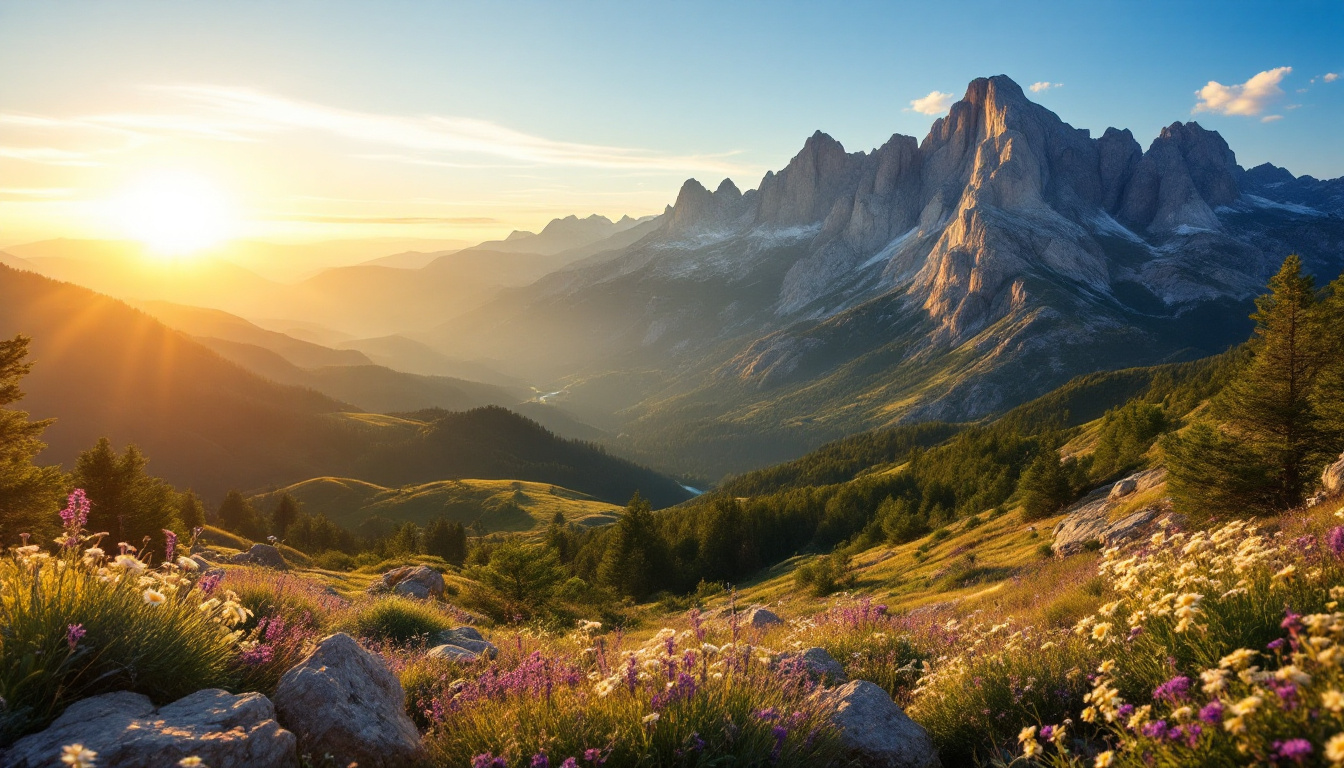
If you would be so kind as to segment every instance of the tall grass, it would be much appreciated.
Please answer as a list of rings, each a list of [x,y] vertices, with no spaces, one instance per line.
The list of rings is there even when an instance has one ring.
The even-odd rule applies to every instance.
[[[191,561],[169,561],[155,569],[128,553],[109,559],[81,529],[84,520],[68,509],[61,514],[66,523],[58,556],[51,556],[36,545],[21,546],[0,559],[0,699],[0,743],[44,726],[74,700],[121,689],[142,693],[162,703],[206,687],[230,687],[238,678],[233,662],[238,647],[231,626],[246,615],[232,595],[211,596],[196,582]]]
[[[450,614],[429,602],[395,596],[386,596],[367,602],[355,604],[347,611],[335,619],[336,627],[350,633],[354,636],[381,643],[400,645],[416,643],[425,644],[435,633],[451,628],[453,622]]]

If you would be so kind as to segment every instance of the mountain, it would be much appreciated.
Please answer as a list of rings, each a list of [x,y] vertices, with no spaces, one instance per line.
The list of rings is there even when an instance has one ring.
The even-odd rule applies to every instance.
[[[51,280],[36,274],[0,267],[0,335],[8,337],[21,333],[30,337],[31,372],[21,383],[27,395],[19,404],[36,418],[57,417],[43,438],[49,444],[39,460],[71,467],[77,455],[105,435],[119,447],[132,442],[140,446],[151,460],[151,472],[214,497],[227,489],[313,476],[360,450],[361,437],[337,415],[349,407],[311,390],[278,385],[247,371],[128,305],[79,287]]]
[[[504,240],[484,242],[474,248],[488,251],[550,255],[571,252],[591,246],[631,230],[639,230],[656,217],[649,216],[637,219],[626,216],[615,222],[604,216],[594,214],[582,219],[574,215],[551,220],[540,233],[515,230]]]
[[[327,366],[349,366],[372,365],[373,361],[359,351],[352,349],[335,349],[262,328],[240,317],[218,310],[188,306],[161,301],[132,302],[168,326],[195,337],[204,337],[261,347],[277,354],[293,365],[302,368],[315,368]]]
[[[1193,122],[1171,124],[1144,150],[1129,131],[1111,128],[1095,139],[1029,99],[1011,78],[976,79],[922,141],[898,134],[872,152],[848,152],[830,136],[817,131],[782,171],[766,173],[757,189],[742,192],[728,179],[712,190],[690,179],[652,233],[616,252],[573,264],[520,290],[510,291],[420,337],[449,355],[510,361],[504,372],[532,381],[559,381],[574,412],[593,402],[620,403],[624,447],[644,457],[668,453],[674,467],[716,475],[781,460],[855,430],[923,420],[965,421],[1005,410],[1082,373],[1200,357],[1246,338],[1251,300],[1286,254],[1297,251],[1320,277],[1333,278],[1344,265],[1344,213],[1335,183],[1261,169],[1242,170],[1223,138]],[[583,392],[589,381],[604,388],[596,397]]]
[[[368,413],[309,388],[281,384],[234,364],[192,338],[117,300],[33,273],[0,266],[0,336],[29,335],[32,371],[21,383],[26,396],[19,404],[35,418],[57,418],[43,438],[49,444],[38,460],[71,467],[76,456],[105,435],[118,447],[134,442],[150,457],[150,471],[180,487],[190,487],[214,500],[231,488],[281,487],[315,476],[351,477],[389,487],[458,478],[504,479],[555,484],[615,504],[624,504],[637,489],[661,505],[678,503],[691,495],[670,478],[582,442],[560,438],[534,421],[498,407],[458,412],[432,410],[404,417]],[[315,370],[319,384],[327,372],[366,371],[377,366],[336,366]],[[375,378],[366,388],[378,396],[395,396],[396,388]],[[281,366],[293,366],[270,349],[251,347]]]

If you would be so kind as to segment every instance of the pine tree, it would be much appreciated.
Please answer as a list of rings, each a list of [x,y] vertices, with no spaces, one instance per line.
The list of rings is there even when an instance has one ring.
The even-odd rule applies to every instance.
[[[185,531],[189,531],[207,524],[203,504],[193,491],[188,490],[184,493],[180,494],[177,517]]]
[[[609,539],[597,572],[599,582],[622,594],[641,599],[665,584],[671,569],[667,545],[656,530],[650,505],[637,491],[621,517],[608,533]]]
[[[1269,283],[1270,292],[1256,300],[1257,311],[1252,315],[1257,327],[1250,343],[1252,358],[1243,373],[1229,385],[1215,404],[1215,414],[1225,420],[1230,434],[1245,444],[1263,463],[1272,486],[1272,506],[1283,510],[1300,504],[1315,464],[1325,459],[1320,416],[1315,406],[1317,380],[1329,353],[1311,276],[1303,274],[1300,261],[1294,254],[1285,260],[1280,270]]]
[[[53,420],[30,421],[27,413],[8,407],[23,397],[18,381],[30,371],[31,363],[25,362],[29,340],[21,335],[9,340],[0,340],[0,546],[17,542],[19,533],[31,533],[40,541],[49,541],[59,524],[55,513],[61,506],[60,500],[66,481],[57,467],[36,467],[32,461],[45,446],[39,438]]]
[[[1168,488],[1177,511],[1200,518],[1211,512],[1251,510],[1260,511],[1272,509],[1277,501],[1269,466],[1242,441],[1236,439],[1209,423],[1197,422],[1180,435],[1170,435],[1161,443],[1168,468]]]
[[[231,490],[226,495],[217,513],[216,519],[222,528],[256,542],[265,538],[267,534],[265,523],[251,503],[238,490]]]
[[[466,559],[467,549],[467,537],[466,530],[462,523],[450,521],[442,517],[434,520],[424,530],[424,547],[426,554],[437,556],[451,564],[461,566]]]
[[[181,529],[176,513],[180,504],[176,492],[161,479],[150,476],[146,470],[148,461],[136,446],[128,446],[119,457],[105,436],[95,446],[78,457],[73,475],[73,485],[84,489],[91,504],[88,525],[89,530],[108,532],[113,542],[123,542],[139,547],[146,536],[155,541],[164,539],[163,529]]]
[[[417,554],[421,552],[421,535],[420,530],[414,522],[407,521],[398,527],[388,543],[388,547],[391,553],[398,556],[404,556]]]
[[[1057,512],[1072,499],[1072,491],[1070,473],[1060,460],[1058,453],[1054,448],[1047,447],[1039,451],[1035,459],[1023,472],[1018,485],[1025,519],[1034,520],[1047,517]]]
[[[1325,346],[1324,361],[1313,399],[1321,421],[1320,425],[1327,450],[1332,456],[1344,451],[1344,274],[1329,285],[1319,306],[1320,319],[1318,325],[1323,334],[1323,342]]]
[[[505,620],[530,617],[548,608],[564,575],[553,552],[543,547],[526,545],[512,539],[500,544],[490,552],[488,564],[472,568],[467,574],[487,591],[486,602],[492,614]]]
[[[283,493],[271,515],[271,530],[275,536],[283,538],[288,530],[300,517],[300,509],[298,504],[290,494]]]

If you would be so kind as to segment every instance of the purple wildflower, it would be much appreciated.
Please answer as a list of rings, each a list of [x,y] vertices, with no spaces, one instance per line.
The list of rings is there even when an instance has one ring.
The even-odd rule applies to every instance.
[[[1293,612],[1290,609],[1285,612],[1285,618],[1281,623],[1281,628],[1287,630],[1291,633],[1295,634],[1300,631],[1303,627],[1301,620],[1301,615]]]
[[[549,757],[544,753],[536,753],[532,758],[530,764],[530,768],[549,768]]]
[[[81,624],[72,624],[68,625],[67,634],[67,642],[71,653],[75,650],[80,640],[85,636],[86,632]]]
[[[1271,651],[1277,652],[1282,650],[1287,644],[1286,638],[1278,638],[1267,644],[1266,648]]]
[[[258,666],[269,663],[274,660],[274,650],[270,645],[262,644],[261,643],[242,651],[239,656],[240,661],[247,666]]]
[[[86,525],[90,507],[90,503],[84,490],[76,488],[68,496],[67,506],[59,512],[64,528],[77,530],[82,528]]]
[[[777,725],[773,727],[772,732],[775,742],[770,758],[772,762],[778,762],[782,754],[783,747],[788,734],[788,729],[782,725]]]
[[[197,584],[198,589],[205,595],[210,595],[218,586],[224,575],[222,571],[215,570],[207,573],[201,577]]]
[[[589,748],[584,751],[583,758],[586,762],[597,764],[605,763],[605,758],[603,757],[601,749],[595,748]]]
[[[578,768],[578,764],[576,758],[570,757],[565,759],[561,765],[561,768]]]
[[[706,742],[701,738],[698,732],[693,732],[690,736],[688,740],[690,748],[694,751],[699,752],[704,750],[706,746]]]
[[[1117,710],[1117,715],[1121,720],[1126,720],[1133,714],[1135,707],[1131,704],[1122,704]]]
[[[753,717],[764,722],[769,722],[779,718],[779,713],[777,709],[773,707],[769,708],[760,710],[753,712]]]
[[[1153,699],[1173,703],[1185,700],[1188,696],[1191,680],[1185,676],[1176,676],[1157,687],[1153,692]]]
[[[1148,738],[1160,739],[1165,737],[1167,733],[1167,726],[1165,720],[1156,720],[1143,725],[1141,729],[1142,735]]]
[[[497,765],[503,765],[503,763],[497,761],[503,758],[496,758],[491,752],[485,752],[474,756],[472,762],[472,768],[493,768]]]
[[[1199,719],[1207,723],[1215,724],[1221,722],[1224,708],[1222,702],[1218,700],[1213,700],[1203,707],[1199,713]]]
[[[1203,726],[1199,723],[1190,723],[1184,727],[1185,742],[1188,747],[1194,748],[1203,732]]]
[[[1300,763],[1312,753],[1312,745],[1308,740],[1301,738],[1296,738],[1287,740],[1274,742],[1273,747],[1276,758],[1289,760]]]
[[[1336,526],[1330,530],[1327,536],[1327,546],[1333,555],[1337,558],[1344,558],[1344,526]]]
[[[166,529],[162,529],[166,539],[165,552],[165,562],[173,562],[178,541],[177,535],[173,531]]]
[[[1043,741],[1050,741],[1054,732],[1054,727],[1051,725],[1042,725],[1039,731],[1039,738]]]

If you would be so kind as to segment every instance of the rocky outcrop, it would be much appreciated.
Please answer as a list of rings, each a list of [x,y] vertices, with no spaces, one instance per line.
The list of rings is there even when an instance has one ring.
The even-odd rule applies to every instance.
[[[1118,211],[1120,219],[1139,229],[1160,233],[1175,232],[1183,227],[1211,230],[1221,229],[1213,209],[1234,202],[1241,194],[1237,181],[1238,167],[1233,153],[1219,134],[1204,129],[1196,122],[1184,123],[1176,122],[1163,129],[1138,164],[1125,192]]]
[[[394,768],[413,764],[425,756],[420,734],[405,712],[405,694],[397,678],[378,657],[361,647],[354,639],[342,632],[326,638],[302,661],[283,675],[275,692],[275,705],[281,722],[298,736],[301,751],[315,754],[331,754],[340,766],[355,761],[364,768]]]
[[[839,732],[841,743],[857,764],[874,768],[936,768],[941,765],[936,749],[930,736],[924,729],[908,717],[883,689],[871,682],[858,680],[837,688],[823,689],[817,695],[818,702],[827,712]]]
[[[802,651],[781,654],[777,661],[782,670],[799,670],[809,678],[823,685],[839,685],[849,681],[843,665],[824,649],[819,647],[812,647]]]
[[[289,566],[277,548],[271,545],[258,543],[253,545],[247,552],[237,554],[230,559],[232,564],[252,565],[270,568],[277,570],[288,570]]]
[[[783,620],[775,613],[761,606],[753,605],[741,613],[740,626],[756,630],[762,630],[773,626],[785,624]]]
[[[1164,500],[1137,511],[1114,523],[1110,519],[1112,511],[1121,503],[1136,493],[1149,490],[1164,482],[1166,477],[1166,468],[1157,468],[1133,474],[1113,484],[1095,490],[1069,508],[1064,519],[1057,524],[1053,532],[1052,550],[1056,556],[1063,557],[1081,552],[1095,545],[1113,546],[1135,537],[1162,514],[1169,511],[1169,505]]]
[[[404,566],[393,569],[387,572],[366,590],[371,593],[388,593],[421,599],[441,599],[445,593],[446,584],[441,574],[433,568],[422,566]]]
[[[120,768],[160,768],[177,765],[182,758],[197,757],[212,768],[289,768],[297,765],[295,736],[276,722],[273,704],[259,692],[236,695],[208,688],[156,709],[147,696],[126,691],[106,694],[75,702],[44,731],[24,737],[0,756],[0,764],[10,768],[45,768],[59,764],[62,747],[78,743],[96,753],[96,765]]]
[[[1341,454],[1339,460],[1332,464],[1326,467],[1322,474],[1321,482],[1324,489],[1327,493],[1334,493],[1344,490],[1344,454]]]

